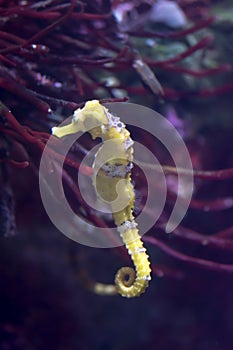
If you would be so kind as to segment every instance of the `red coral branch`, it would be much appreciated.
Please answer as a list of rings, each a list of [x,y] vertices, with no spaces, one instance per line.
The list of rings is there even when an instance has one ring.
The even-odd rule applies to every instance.
[[[227,264],[219,263],[209,260],[205,260],[200,258],[192,257],[177,251],[177,250],[171,248],[164,243],[157,239],[153,237],[148,236],[144,236],[143,239],[144,241],[149,243],[157,247],[170,256],[180,261],[182,261],[192,266],[217,272],[233,274],[233,265],[231,264]]]
[[[210,43],[213,41],[213,36],[211,36],[209,35],[202,39],[196,44],[192,46],[182,53],[170,59],[161,61],[157,61],[152,59],[144,58],[144,61],[151,66],[160,67],[165,67],[168,65],[176,63],[191,55],[197,51],[205,47]]]
[[[170,38],[177,39],[185,37],[185,36],[196,32],[202,29],[210,26],[217,19],[213,16],[212,16],[208,18],[200,21],[194,25],[187,29],[182,30],[174,32],[175,31],[162,33],[146,31],[142,30],[139,32],[130,31],[129,34],[133,36],[140,37],[155,38],[153,37],[162,38]]]

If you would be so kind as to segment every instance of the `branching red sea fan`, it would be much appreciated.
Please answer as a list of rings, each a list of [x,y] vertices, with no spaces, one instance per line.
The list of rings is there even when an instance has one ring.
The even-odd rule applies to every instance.
[[[181,30],[160,29],[159,31],[141,20],[150,9],[147,1],[139,14],[135,8],[135,16],[133,25],[122,29],[114,14],[120,2],[100,1],[49,1],[0,1],[0,57],[1,63],[0,72],[1,104],[0,110],[1,182],[2,191],[0,207],[2,235],[11,235],[15,229],[14,214],[14,195],[12,189],[12,173],[28,167],[37,173],[40,158],[48,138],[51,126],[62,121],[65,115],[70,114],[85,101],[94,98],[104,101],[122,101],[133,94],[146,95],[154,93],[160,95],[162,90],[155,76],[160,76],[160,82],[164,91],[163,100],[178,100],[182,98],[192,98],[196,96],[206,97],[231,91],[233,87],[231,83],[211,89],[203,88],[189,89],[187,85],[180,89],[176,89],[168,78],[172,74],[176,74],[178,80],[182,74],[199,79],[232,70],[230,65],[226,64],[209,67],[200,66],[193,68],[181,63],[207,47],[213,40],[211,35],[197,37],[194,44],[188,43],[187,35],[199,33],[199,30],[210,26],[214,21],[213,17],[206,18]],[[63,175],[65,185],[70,189],[78,211],[81,207],[87,219],[100,226],[108,226],[103,219],[94,215],[83,201],[72,174],[72,169],[77,169],[89,176],[92,170],[88,168],[80,168],[79,162],[86,150],[79,145],[75,145],[66,159]],[[205,244],[207,249],[231,250],[232,227],[216,232],[214,236],[208,236],[179,227],[174,233],[174,237],[187,243]],[[163,222],[160,221],[158,233],[153,232],[146,240],[160,248],[173,257],[203,267],[232,273],[232,265],[190,256],[169,247],[163,233]],[[175,54],[171,53],[158,57],[141,49],[141,42],[152,38],[155,47],[166,48],[174,41],[183,43],[182,50]],[[214,171],[198,171],[194,174],[197,178],[220,181],[227,178],[233,180],[232,169]],[[208,204],[210,210],[221,211],[229,208],[229,203],[223,198]],[[56,173],[59,165],[60,156],[51,148],[49,152],[54,160],[49,164]],[[190,207],[200,211],[205,211],[206,203],[201,200],[193,200]],[[173,174],[176,170],[170,167],[163,167],[168,174]],[[171,192],[168,201],[168,206],[174,203],[174,196]],[[148,88],[140,84],[140,77]]]

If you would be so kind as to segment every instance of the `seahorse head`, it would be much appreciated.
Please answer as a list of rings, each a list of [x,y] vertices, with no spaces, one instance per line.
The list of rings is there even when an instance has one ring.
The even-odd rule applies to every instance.
[[[98,100],[91,100],[93,101],[88,101],[82,109],[80,108],[76,109],[73,116],[71,124],[66,125],[61,127],[53,127],[52,132],[55,136],[60,137],[67,136],[65,135],[73,134],[80,131],[85,132],[87,131],[90,132],[93,138],[101,137],[102,133],[102,128],[106,125],[108,125],[108,121],[107,114],[108,110],[100,104]]]
[[[104,124],[104,125],[108,124],[108,119],[106,115],[107,111],[105,107],[100,104],[98,100],[91,100],[93,101],[88,101],[82,109],[77,109],[74,113],[74,115],[73,120],[75,124],[76,122],[81,126],[83,131],[89,130],[100,126]]]

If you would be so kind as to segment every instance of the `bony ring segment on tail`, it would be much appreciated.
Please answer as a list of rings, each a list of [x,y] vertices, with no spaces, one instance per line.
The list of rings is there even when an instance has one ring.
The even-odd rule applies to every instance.
[[[135,199],[133,186],[131,182],[131,173],[133,158],[133,143],[129,132],[119,118],[111,114],[108,109],[101,105],[98,100],[87,101],[83,108],[75,111],[71,124],[61,127],[56,127],[52,128],[52,133],[59,138],[71,134],[81,131],[90,133],[93,139],[100,137],[103,143],[96,155],[95,161],[93,165],[95,175],[95,189],[98,196],[108,202],[111,206],[113,218],[122,239],[133,261],[136,272],[132,268],[126,267],[121,268],[117,273],[115,277],[115,285],[107,285],[100,283],[94,283],[93,289],[97,294],[108,295],[112,295],[118,293],[125,297],[133,297],[140,296],[146,289],[151,278],[151,270],[148,256],[141,240],[133,214],[134,203]],[[101,159],[103,155],[105,143],[110,140],[114,145],[114,158],[109,159],[103,163]],[[119,207],[119,201],[115,200],[119,196],[121,202],[125,203],[124,207]]]

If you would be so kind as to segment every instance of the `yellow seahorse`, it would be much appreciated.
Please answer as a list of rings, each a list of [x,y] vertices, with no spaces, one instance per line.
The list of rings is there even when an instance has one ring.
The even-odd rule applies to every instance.
[[[105,295],[109,295],[118,293],[125,297],[134,297],[139,296],[145,291],[151,278],[151,270],[148,256],[141,240],[133,214],[134,203],[135,199],[133,186],[131,182],[131,173],[133,157],[133,143],[129,132],[119,118],[111,114],[108,109],[101,105],[98,100],[87,101],[83,108],[75,110],[71,124],[60,127],[56,127],[52,128],[52,134],[60,138],[80,131],[84,132],[88,131],[94,139],[98,137],[102,138],[103,144],[96,155],[96,159],[93,166],[95,174],[95,189],[98,196],[111,204],[113,218],[122,239],[133,261],[136,271],[136,275],[133,268],[125,267],[118,270],[115,277],[115,285],[107,285],[100,283],[95,283],[93,287],[95,293]],[[113,142],[115,154],[114,159],[110,159],[101,165],[101,156],[103,152],[103,146],[108,141]],[[115,201],[119,194],[122,202],[126,204],[124,208],[117,209],[119,205],[119,201]]]

